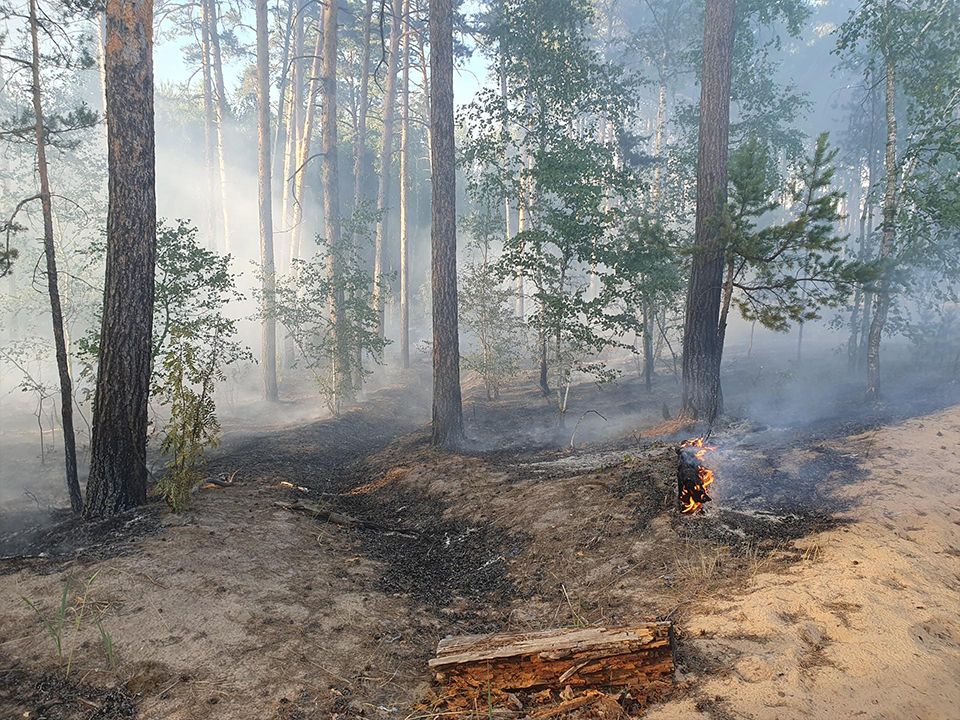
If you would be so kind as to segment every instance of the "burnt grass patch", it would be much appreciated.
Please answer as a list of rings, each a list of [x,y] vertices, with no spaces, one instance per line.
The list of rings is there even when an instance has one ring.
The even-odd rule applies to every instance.
[[[122,720],[138,717],[137,699],[121,685],[110,688],[75,682],[60,673],[34,673],[21,668],[0,669],[0,716],[7,718],[41,718],[45,720]]]
[[[488,523],[475,524],[456,519],[443,519],[442,506],[433,496],[408,488],[391,488],[374,496],[339,497],[337,504],[344,512],[380,527],[401,530],[404,534],[366,530],[359,530],[367,555],[383,564],[383,575],[378,584],[380,590],[388,593],[409,595],[434,609],[466,605],[472,612],[504,604],[517,595],[517,590],[507,574],[509,561],[521,554],[528,542],[528,537],[509,534]]]
[[[162,515],[166,507],[156,500],[145,506],[101,520],[88,520],[77,516],[68,510],[42,511],[27,511],[5,515],[0,520],[0,576],[28,567],[41,575],[55,572],[66,562],[76,560],[103,560],[135,552],[141,539],[160,531]]]

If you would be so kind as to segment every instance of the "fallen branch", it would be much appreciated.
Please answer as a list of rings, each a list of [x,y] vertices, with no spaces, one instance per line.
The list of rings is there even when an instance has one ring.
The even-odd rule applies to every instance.
[[[576,424],[570,441],[570,448],[574,450],[575,444],[575,437],[578,429],[582,421],[588,413],[593,413],[597,415],[607,422],[607,418],[597,411],[592,409],[584,412],[579,419]]]
[[[413,539],[417,539],[418,535],[409,531],[387,528],[374,523],[362,520],[327,509],[318,504],[302,500],[297,500],[293,502],[275,502],[273,506],[296,512],[300,512],[311,515],[319,522],[327,522],[346,527],[359,528],[373,530],[387,534],[394,534]]]

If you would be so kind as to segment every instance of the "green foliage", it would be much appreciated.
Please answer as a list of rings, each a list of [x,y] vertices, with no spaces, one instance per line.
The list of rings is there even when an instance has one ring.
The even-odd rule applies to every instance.
[[[461,358],[463,369],[475,371],[483,380],[488,399],[499,399],[500,389],[504,382],[519,372],[520,351],[522,346],[522,325],[512,305],[516,299],[516,294],[505,281],[492,256],[491,245],[495,238],[502,237],[502,219],[490,213],[476,211],[463,219],[463,225],[472,238],[468,246],[474,257],[461,265],[458,274],[460,279],[459,300],[460,327],[475,338]]]
[[[201,483],[205,449],[219,446],[219,425],[213,395],[216,383],[225,379],[222,368],[223,348],[217,336],[201,344],[182,327],[175,326],[169,333],[167,347],[162,359],[163,372],[155,380],[155,398],[169,410],[170,416],[164,428],[160,450],[168,456],[167,466],[168,472],[158,481],[158,491],[171,505],[176,512],[189,509],[192,491]]]
[[[345,222],[341,241],[330,250],[321,237],[317,239],[321,251],[310,260],[294,260],[291,272],[276,279],[276,316],[298,351],[296,362],[310,371],[322,396],[331,412],[338,414],[347,402],[362,385],[363,379],[371,373],[359,363],[360,353],[367,352],[379,363],[387,341],[376,332],[377,317],[373,305],[372,281],[358,247],[369,240],[376,223],[376,214],[363,207]],[[334,318],[331,313],[331,300],[336,296],[341,316]],[[330,280],[329,262],[335,263],[337,269],[335,282]]]
[[[524,197],[527,209],[525,230],[506,240],[498,263],[502,277],[522,277],[533,290],[531,297],[537,309],[532,315],[539,355],[548,356],[558,394],[557,406],[562,418],[566,403],[566,390],[575,371],[586,371],[598,377],[608,376],[601,363],[592,362],[590,357],[609,345],[624,315],[607,313],[607,306],[616,300],[607,293],[589,299],[584,268],[589,265],[597,275],[610,271],[601,261],[623,217],[622,208],[640,185],[634,167],[619,160],[624,149],[634,151],[635,140],[625,126],[636,105],[636,83],[617,66],[605,61],[589,40],[592,6],[581,0],[530,0],[501,3],[491,33],[500,53],[495,62],[507,77],[507,102],[493,89],[482,90],[465,112],[462,162],[471,198],[482,207],[501,207],[507,198],[514,207]]]
[[[236,320],[226,315],[229,304],[243,298],[236,287],[236,277],[230,270],[230,258],[200,246],[196,228],[179,219],[176,224],[158,223],[151,385],[151,399],[169,415],[164,425],[160,449],[168,455],[168,474],[159,480],[158,489],[177,512],[188,508],[192,490],[201,479],[205,450],[220,444],[214,392],[216,383],[225,379],[225,367],[238,361],[253,360],[249,350],[236,341]],[[82,374],[92,379],[99,350],[99,327],[99,323],[78,344],[84,366]],[[106,249],[102,239],[92,245],[90,257],[98,259]]]
[[[63,653],[62,638],[62,633],[65,621],[67,609],[67,600],[71,582],[69,576],[65,583],[62,593],[58,612],[53,622],[49,621],[34,603],[24,596],[20,595],[21,600],[32,609],[47,631],[49,636],[55,645],[58,657],[62,658]]]
[[[893,245],[873,262],[873,277],[882,279],[880,283],[868,284],[867,290],[879,290],[903,298],[894,304],[887,332],[904,332],[916,341],[911,318],[926,317],[925,324],[957,300],[960,271],[960,126],[960,65],[955,56],[960,41],[960,4],[938,0],[866,0],[855,7],[837,32],[837,54],[862,74],[867,87],[882,86],[888,69],[895,79],[897,134],[896,143]]]
[[[48,619],[35,603],[23,595],[19,595],[22,601],[31,608],[43,625],[54,644],[59,662],[64,660],[63,633],[68,613],[73,612],[74,635],[66,661],[65,675],[69,677],[75,652],[80,643],[79,638],[89,600],[91,588],[99,575],[97,570],[85,584],[83,596],[78,598],[73,608],[68,601],[72,582],[70,576],[66,578],[60,599],[57,614],[53,620]],[[116,665],[112,637],[103,627],[102,620],[94,610],[93,621],[97,628],[111,669],[115,669]]]
[[[733,302],[747,321],[756,320],[771,329],[785,332],[791,322],[804,322],[817,319],[820,307],[838,307],[847,297],[858,266],[842,260],[840,254],[845,237],[837,234],[836,229],[842,217],[838,208],[843,193],[831,188],[837,150],[831,149],[826,133],[819,136],[812,156],[795,168],[794,177],[786,183],[786,196],[778,196],[781,182],[766,147],[756,137],[743,144],[729,159],[729,199],[721,217],[721,235],[728,271],[732,273]]]

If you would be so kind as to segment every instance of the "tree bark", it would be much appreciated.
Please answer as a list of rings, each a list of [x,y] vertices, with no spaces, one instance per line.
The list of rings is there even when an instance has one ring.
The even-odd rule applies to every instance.
[[[218,11],[217,0],[204,0],[208,5],[211,55],[214,83],[216,94],[215,112],[216,134],[216,145],[219,174],[220,200],[223,228],[224,253],[231,253],[229,225],[229,211],[227,187],[228,176],[225,157],[225,130],[224,126],[227,114],[226,90],[223,73],[218,22]]]
[[[295,0],[289,0],[282,56],[283,60],[280,83],[280,93],[278,103],[278,120],[271,153],[271,161],[275,162],[285,154],[280,152],[282,135],[285,148],[286,140],[286,123],[284,113],[287,106],[286,98],[289,81],[290,59],[290,45],[295,8]],[[279,168],[272,168],[271,175],[275,175]]]
[[[303,76],[302,67],[304,47],[304,34],[303,29],[306,0],[297,0],[296,12],[293,20],[289,93],[289,104],[287,126],[287,148],[285,154],[281,212],[283,227],[292,228],[293,205],[296,201],[293,197],[298,150],[302,141],[300,136],[303,108]],[[286,258],[288,271],[292,265],[293,255],[290,251]],[[292,249],[293,243],[292,238],[288,244]]]
[[[94,401],[90,472],[84,513],[88,516],[108,516],[146,501],[146,442],[151,363],[156,236],[155,153],[152,44],[153,40],[153,0],[106,0],[106,56],[108,151],[108,205],[106,274],[97,381]]]
[[[442,447],[456,447],[464,441],[460,379],[457,276],[455,136],[453,90],[453,13],[452,0],[430,0],[429,13],[431,49],[432,203],[432,231],[433,369],[433,399],[432,414],[433,444]]]
[[[733,42],[735,34],[735,0],[707,0],[705,22],[698,148],[697,204],[694,251],[687,297],[683,353],[682,415],[697,420],[711,421],[723,410],[720,395],[720,350],[718,338],[721,287],[723,280],[723,253],[712,221],[725,203]]]
[[[376,331],[380,337],[384,337],[384,260],[383,256],[388,227],[388,212],[391,178],[391,168],[393,137],[393,127],[395,111],[396,80],[400,37],[401,33],[397,19],[396,2],[392,11],[389,54],[383,104],[383,114],[379,169],[379,178],[377,208],[380,215],[376,233],[374,267],[374,307],[376,319]]]
[[[874,138],[876,115],[873,101],[874,93],[872,88],[870,92],[871,104],[869,144],[867,155],[867,184],[866,191],[862,193],[862,207],[859,224],[859,244],[858,261],[866,262],[868,255],[868,247],[872,230],[873,208],[871,202],[871,195],[874,179]],[[873,297],[858,284],[855,291],[854,305],[851,320],[851,333],[848,345],[848,369],[852,372],[858,368],[860,355],[865,356],[865,339],[870,321],[869,306]],[[863,305],[862,322],[860,318],[861,300]]]
[[[300,257],[303,244],[305,189],[307,173],[306,169],[310,159],[310,153],[317,98],[320,91],[324,26],[322,18],[318,23],[309,85],[306,100],[307,104],[302,126],[299,133],[300,142],[293,171],[294,183],[292,218],[292,230],[289,253],[291,260]]]
[[[269,402],[278,402],[276,307],[276,277],[274,253],[272,209],[272,170],[270,148],[270,85],[269,30],[267,12],[267,0],[257,0],[256,14],[258,127],[258,192],[261,270],[262,278],[261,369],[261,398]]]
[[[897,123],[895,103],[896,99],[894,62],[888,49],[885,54],[885,106],[887,130],[885,153],[885,166],[886,180],[883,204],[883,218],[882,239],[879,259],[883,267],[877,294],[875,311],[869,332],[867,352],[867,397],[875,399],[880,396],[880,347],[882,335],[890,306],[893,269],[892,257],[895,249],[896,231],[896,191],[897,177],[896,144]]]
[[[410,0],[402,0],[402,19],[403,49],[401,65],[401,130],[400,155],[400,337],[401,366],[406,370],[410,364],[409,341],[409,263],[410,199],[409,132],[409,87],[411,34],[410,29]]]
[[[643,326],[642,339],[643,361],[643,375],[646,392],[648,393],[652,392],[652,383],[654,359],[653,354],[653,344],[652,340],[653,332],[652,309],[649,301],[645,299],[642,302],[642,322]]]
[[[207,243],[209,248],[218,249],[218,232],[216,216],[217,204],[216,198],[217,178],[216,180],[218,162],[216,144],[216,127],[213,91],[214,85],[211,55],[211,26],[209,0],[201,0],[201,56],[203,95],[205,158],[207,181],[207,212],[208,230]]]
[[[84,509],[78,478],[75,435],[73,421],[73,404],[72,385],[58,281],[49,175],[45,150],[47,142],[43,115],[41,92],[39,34],[36,0],[29,0],[29,14],[32,51],[31,65],[32,75],[32,96],[37,146],[37,161],[44,232],[44,250],[46,262],[48,291],[50,302],[61,398],[61,419],[63,434],[66,481],[71,507],[74,513],[79,513]]]
[[[565,628],[516,633],[449,637],[439,641],[435,657],[428,663],[437,680],[453,692],[476,690],[485,698],[488,690],[504,691],[533,690],[541,688],[584,687],[627,687],[639,692],[668,691],[671,686],[674,669],[672,624],[668,622],[654,622],[632,627],[608,628]]]
[[[360,207],[363,199],[363,193],[366,165],[366,149],[367,117],[369,102],[369,82],[370,46],[373,0],[366,0],[363,22],[361,60],[361,73],[359,93],[357,128],[354,152],[354,210]]]
[[[342,306],[344,297],[339,277],[338,258],[341,237],[339,195],[337,111],[336,77],[337,69],[338,21],[339,2],[329,2],[324,5],[322,30],[323,35],[320,83],[322,98],[321,133],[322,167],[321,176],[327,245],[327,267],[330,284],[329,306],[331,326],[333,397],[334,412],[338,414],[347,393],[349,376],[343,369],[346,364],[344,349]]]

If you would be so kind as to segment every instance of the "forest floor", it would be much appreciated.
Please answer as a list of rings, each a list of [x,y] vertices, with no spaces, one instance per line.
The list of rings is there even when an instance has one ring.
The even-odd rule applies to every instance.
[[[837,718],[952,720],[960,701],[960,387],[902,386],[884,407],[866,409],[853,401],[854,386],[805,385],[794,371],[771,372],[756,358],[739,358],[724,379],[730,421],[714,431],[715,500],[701,517],[679,518],[675,512],[676,435],[656,440],[648,430],[662,421],[662,403],[676,411],[676,384],[669,374],[660,375],[650,396],[633,379],[613,386],[578,385],[564,430],[528,378],[513,384],[494,403],[476,386],[465,387],[465,414],[472,447],[459,454],[440,453],[429,447],[426,367],[393,379],[340,418],[306,419],[307,399],[272,412],[259,405],[224,414],[225,444],[212,455],[209,475],[235,476],[234,488],[201,488],[192,511],[176,516],[157,503],[96,529],[8,506],[0,511],[0,555],[45,555],[0,560],[0,717],[71,719],[429,718],[433,689],[426,662],[445,635],[579,625],[616,625],[669,617],[677,626],[677,683],[672,696],[645,709],[648,717],[774,720]],[[60,658],[49,633],[22,596],[54,623],[68,577],[70,608],[88,605],[78,632],[68,610]],[[366,527],[345,527],[276,505],[299,497],[366,522]],[[113,640],[116,668],[111,670],[98,629],[88,620],[95,611]],[[604,414],[584,416],[571,450],[573,425],[590,408]],[[484,698],[479,698],[477,717],[488,717]]]

